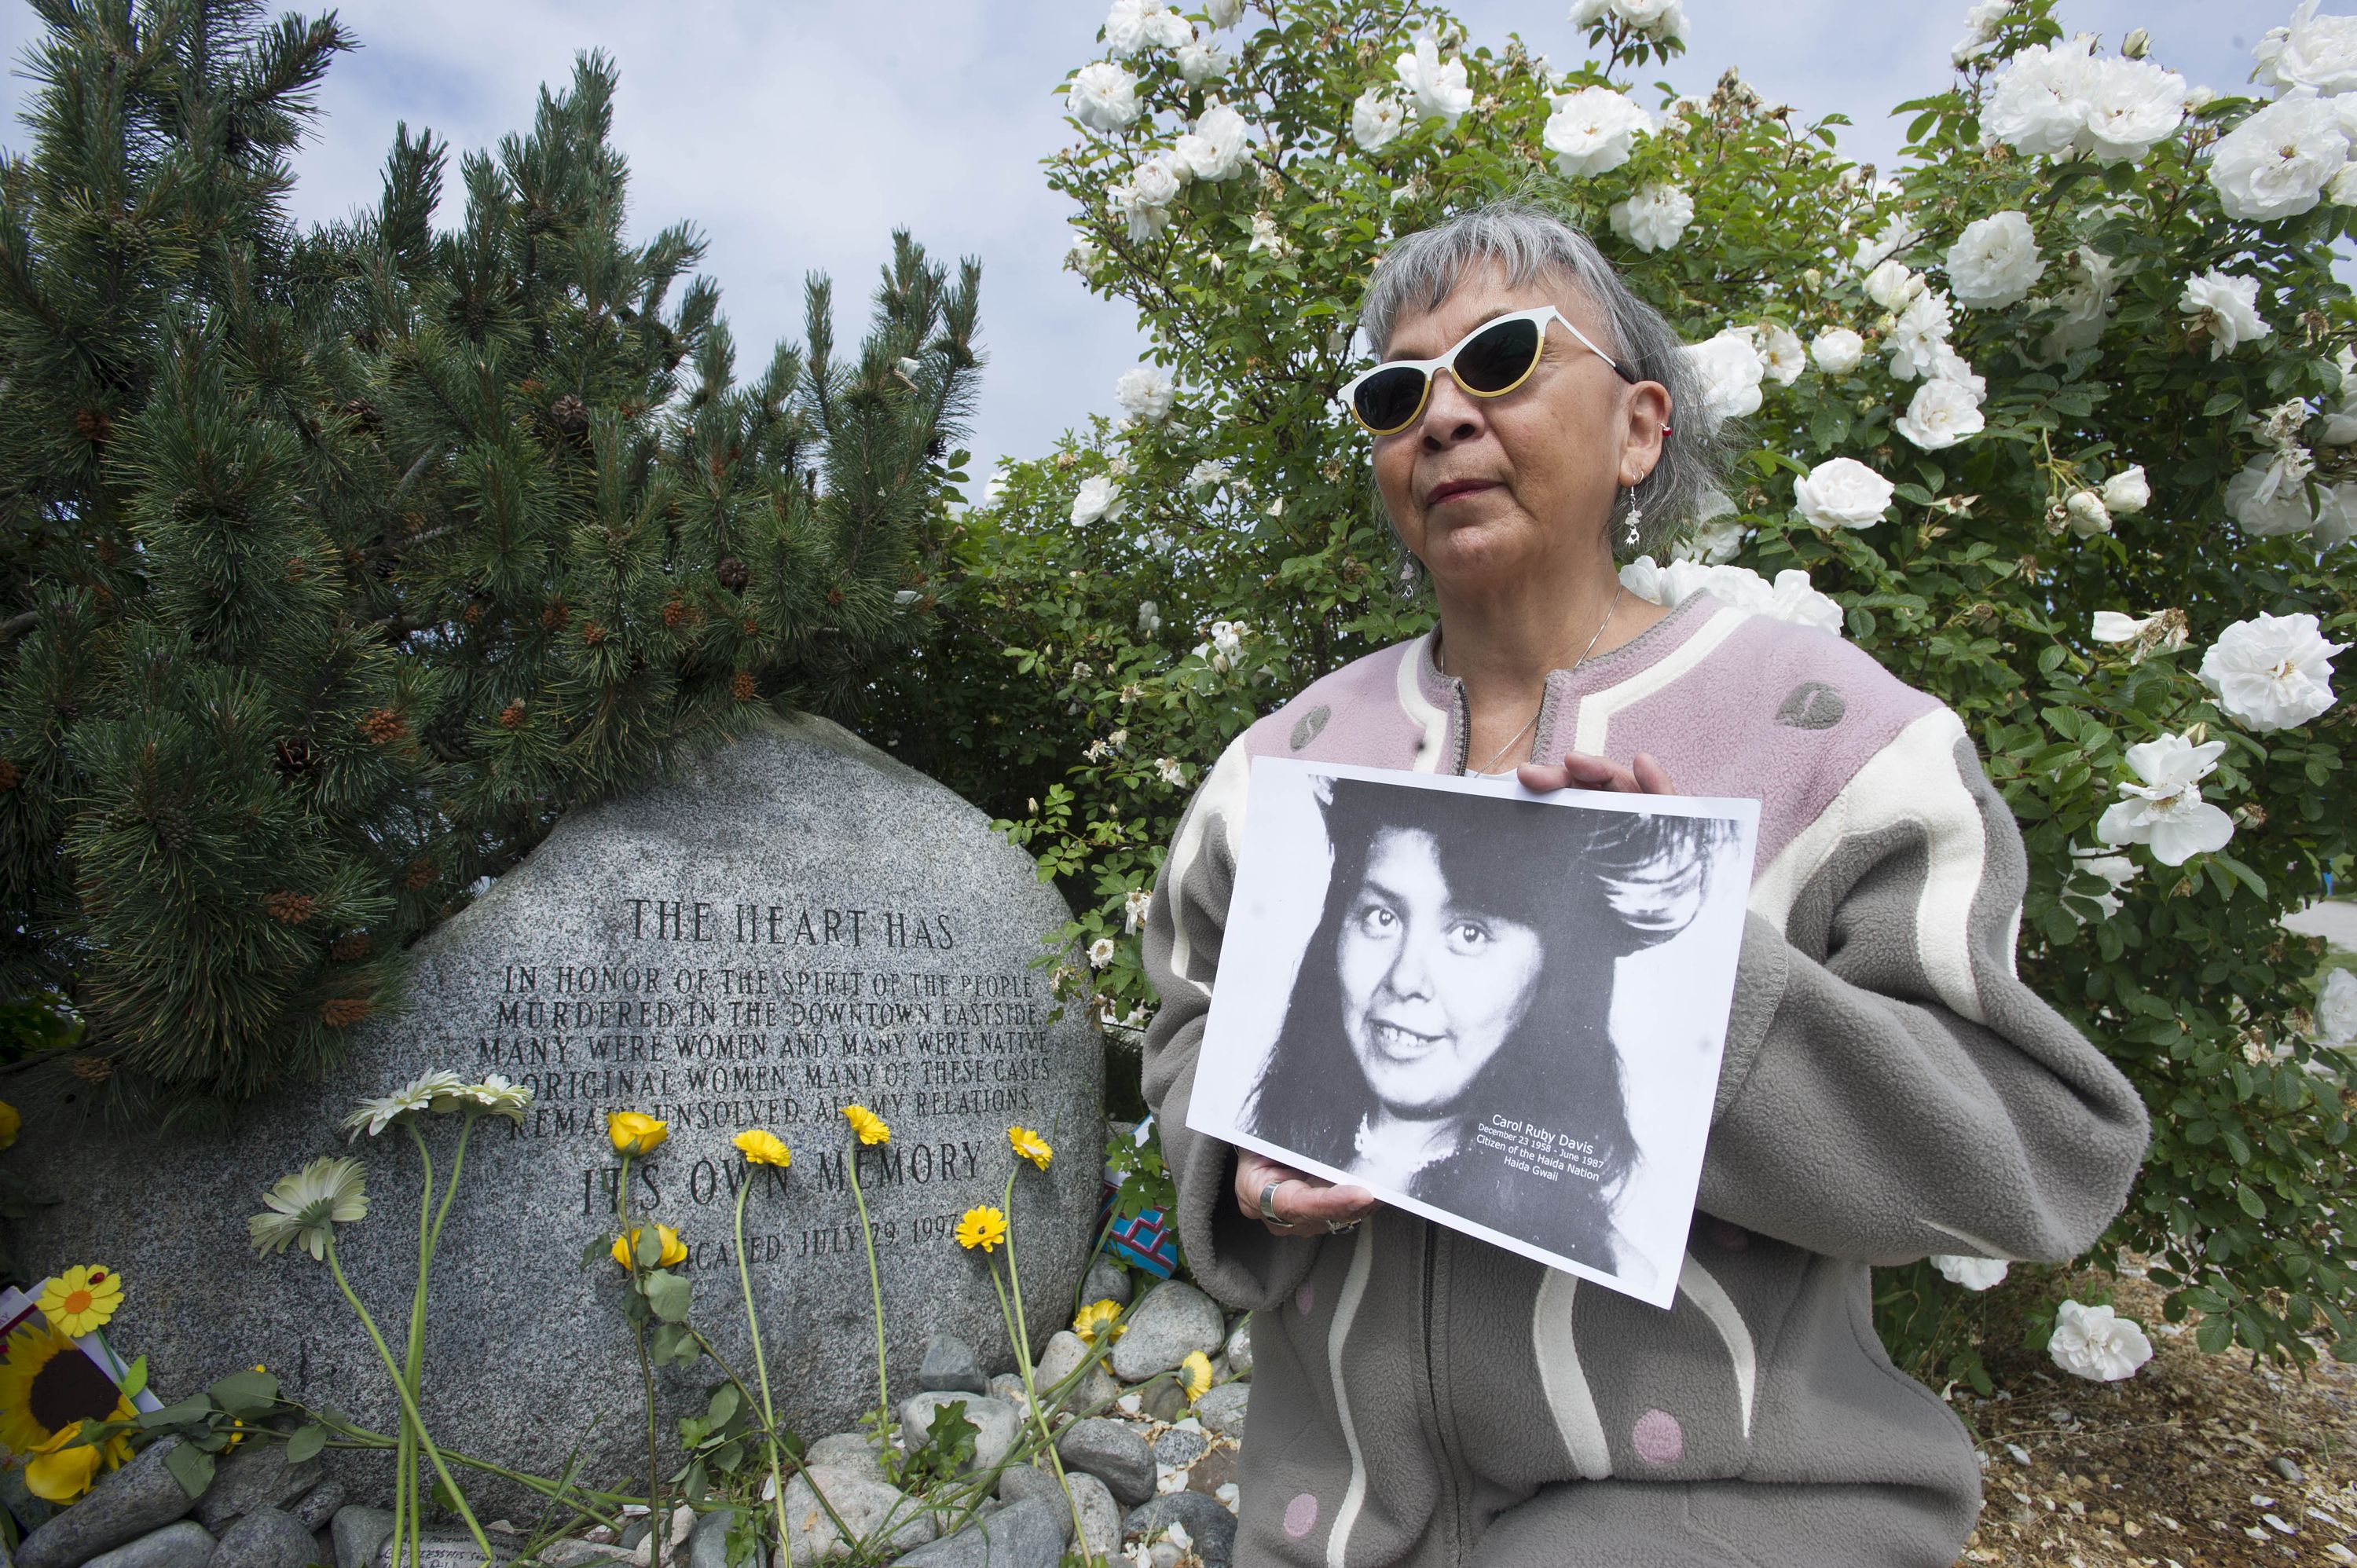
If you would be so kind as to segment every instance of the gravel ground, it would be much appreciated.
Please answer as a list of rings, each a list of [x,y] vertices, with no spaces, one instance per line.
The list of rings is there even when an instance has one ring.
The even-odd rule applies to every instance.
[[[2126,1278],[2113,1288],[2116,1307],[2153,1331],[2155,1359],[2124,1383],[2096,1384],[2068,1376],[2029,1351],[1989,1357],[1998,1397],[1956,1396],[1956,1408],[1978,1435],[1986,1478],[1983,1519],[1964,1554],[1965,1563],[2063,1568],[2244,1568],[2287,1563],[2357,1564],[2357,1369],[2321,1358],[2302,1373],[2252,1367],[2247,1356],[2201,1354],[2189,1329],[2173,1330],[2160,1316],[2160,1292],[2141,1279]]]

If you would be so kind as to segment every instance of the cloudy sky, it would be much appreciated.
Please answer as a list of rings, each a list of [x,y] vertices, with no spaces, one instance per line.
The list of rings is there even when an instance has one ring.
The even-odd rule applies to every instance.
[[[907,226],[938,257],[974,253],[984,259],[983,334],[989,362],[972,446],[981,463],[1045,452],[1060,431],[1112,406],[1112,383],[1137,357],[1142,338],[1127,306],[1092,298],[1062,266],[1067,206],[1045,188],[1039,160],[1071,139],[1057,87],[1094,52],[1102,0],[348,0],[339,12],[364,47],[335,67],[321,92],[324,119],[298,164],[297,214],[322,220],[372,202],[396,122],[429,127],[459,148],[483,147],[529,123],[539,84],[565,82],[577,50],[604,48],[621,68],[615,136],[633,164],[633,225],[640,233],[683,218],[703,228],[744,366],[759,367],[775,338],[799,337],[803,275],[823,270],[838,281],[838,333],[856,336],[893,226]],[[1888,106],[1943,87],[1964,0],[1689,0],[1688,54],[1663,74],[1682,91],[1705,91],[1727,66],[1806,117],[1843,112],[1859,123],[1845,137],[1852,156],[1888,159],[1900,140]],[[2061,20],[2115,46],[2129,27],[2148,27],[2156,59],[2201,85],[2231,90],[2247,78],[2251,45],[2288,13],[2293,0],[2062,0]],[[1577,58],[1585,38],[1564,20],[1568,0],[1461,0],[1457,8],[1477,44],[1501,45],[1510,32],[1561,62]],[[0,48],[19,59],[36,23],[21,4],[0,13]],[[24,145],[15,113],[27,84],[16,74],[0,82],[7,112],[0,145]]]

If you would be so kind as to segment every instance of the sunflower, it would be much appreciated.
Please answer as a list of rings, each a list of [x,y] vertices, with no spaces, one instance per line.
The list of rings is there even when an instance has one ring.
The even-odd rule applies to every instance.
[[[122,1304],[123,1287],[119,1275],[101,1266],[74,1265],[46,1284],[37,1304],[43,1316],[66,1336],[76,1337],[108,1324]]]
[[[1046,1171],[1054,1154],[1051,1146],[1037,1133],[1018,1125],[1008,1127],[1007,1137],[1014,1153],[1019,1157],[1029,1160],[1039,1170]]]
[[[1102,1338],[1106,1345],[1126,1334],[1127,1326],[1117,1322],[1122,1313],[1122,1305],[1110,1299],[1102,1299],[1081,1308],[1072,1324],[1072,1332],[1085,1343],[1094,1345]]]
[[[843,1106],[842,1112],[862,1145],[869,1145],[888,1143],[890,1136],[888,1125],[877,1114],[864,1106],[853,1104]]]
[[[749,1129],[737,1134],[732,1141],[735,1147],[742,1153],[749,1165],[764,1165],[783,1168],[791,1165],[791,1158],[788,1146],[773,1133],[760,1129]]]
[[[1006,1239],[1008,1222],[1004,1212],[994,1206],[980,1206],[965,1211],[956,1229],[955,1239],[960,1246],[968,1250],[979,1249],[988,1253]]]
[[[34,1462],[41,1469],[40,1482],[61,1489],[74,1480],[74,1473],[87,1469],[66,1497],[78,1495],[102,1463],[111,1468],[129,1458],[128,1440],[117,1434],[95,1448],[72,1449],[68,1435],[83,1422],[129,1421],[135,1413],[110,1377],[66,1335],[51,1326],[27,1323],[11,1335],[0,1355],[0,1445]]]

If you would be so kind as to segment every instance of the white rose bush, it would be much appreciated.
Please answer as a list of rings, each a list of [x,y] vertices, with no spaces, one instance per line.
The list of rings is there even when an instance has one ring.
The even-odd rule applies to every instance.
[[[1049,453],[1011,465],[995,500],[957,519],[932,581],[931,641],[888,703],[924,736],[899,748],[996,812],[1082,909],[1056,961],[1065,1002],[1124,1021],[1151,1012],[1134,913],[1195,780],[1237,731],[1315,676],[1431,624],[1372,495],[1368,440],[1333,399],[1374,349],[1355,336],[1355,307],[1391,240],[1503,193],[1545,203],[1582,227],[1693,345],[1709,406],[1675,416],[1713,424],[1737,449],[1722,510],[1624,566],[1631,590],[1667,603],[1699,591],[1840,634],[1959,713],[2024,832],[2030,879],[2018,944],[2021,971],[2131,1075],[2154,1114],[2154,1143],[2127,1208],[2085,1264],[2136,1251],[2205,1349],[2357,1358],[2357,1293],[2335,1214],[2351,1212],[2347,1036],[2320,1027],[2322,950],[2276,923],[2352,868],[2347,646],[2357,641],[2356,307],[2329,262],[2350,231],[2357,47],[2350,28],[2305,6],[2263,44],[2255,84],[2199,94],[2165,64],[2169,44],[2064,38],[2049,0],[1957,8],[1960,71],[1901,107],[1909,142],[1895,166],[1870,170],[1730,71],[1706,98],[1671,100],[1647,68],[1678,54],[1691,22],[1677,5],[1622,0],[1533,15],[1524,39],[1478,39],[1436,6],[1262,0],[1232,17],[1190,11],[1188,40],[1135,6],[1061,78],[1071,133],[1046,169],[1082,240],[1067,263],[1093,293],[1135,310],[1168,394],[1125,396]],[[1985,1303],[2050,1289],[2052,1271],[2018,1263],[1985,1295],[1994,1270],[1954,1259],[1883,1273],[1878,1322],[1902,1362],[1937,1381],[1986,1381],[1971,1341]],[[2070,1354],[2098,1369],[2136,1359],[2120,1325],[2079,1321]],[[1214,39],[1229,63],[1203,77],[1180,56]]]

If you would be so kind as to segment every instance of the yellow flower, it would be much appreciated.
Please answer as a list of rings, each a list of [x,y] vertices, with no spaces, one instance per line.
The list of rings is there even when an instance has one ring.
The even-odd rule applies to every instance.
[[[960,1246],[968,1250],[979,1249],[988,1253],[1006,1239],[1008,1220],[1003,1211],[993,1206],[981,1206],[967,1210],[962,1218],[956,1230],[955,1238]]]
[[[97,1445],[77,1444],[82,1423],[76,1422],[50,1437],[26,1464],[25,1478],[27,1491],[48,1502],[59,1504],[70,1503],[90,1488],[103,1457]]]
[[[120,1435],[108,1438],[99,1448],[83,1450],[91,1458],[65,1454],[63,1438],[83,1422],[131,1421],[136,1413],[108,1374],[57,1327],[29,1319],[8,1337],[0,1356],[0,1446],[21,1457],[54,1453],[58,1461],[46,1468],[63,1484],[76,1468],[102,1462],[110,1467],[124,1463],[129,1456],[128,1440]]]
[[[1094,1346],[1103,1335],[1107,1345],[1126,1334],[1126,1326],[1116,1323],[1122,1310],[1119,1305],[1109,1299],[1102,1299],[1081,1308],[1072,1324],[1072,1331],[1085,1342]]]
[[[783,1168],[791,1165],[791,1156],[787,1145],[773,1134],[764,1130],[749,1129],[737,1135],[733,1141],[734,1146],[742,1153],[749,1165],[765,1165]]]
[[[889,1143],[890,1130],[881,1118],[865,1107],[854,1104],[843,1107],[843,1112],[862,1144],[870,1145]]]
[[[1008,1128],[1007,1138],[1017,1156],[1028,1160],[1042,1172],[1048,1168],[1053,1155],[1052,1147],[1038,1133],[1017,1124]]]
[[[123,1288],[119,1276],[103,1267],[77,1265],[67,1269],[45,1286],[37,1304],[43,1316],[67,1337],[80,1337],[110,1322],[122,1303]]]
[[[673,1227],[660,1223],[655,1227],[661,1246],[659,1266],[669,1267],[686,1262],[690,1253]],[[617,1239],[611,1250],[611,1254],[618,1264],[627,1270],[631,1267],[632,1258],[641,1233],[640,1228],[632,1228]]]
[[[21,1125],[21,1116],[14,1106],[0,1101],[0,1149],[5,1149],[16,1143]]]
[[[635,1155],[650,1155],[667,1140],[668,1123],[638,1112],[609,1112],[608,1122],[609,1139],[616,1153]]]
[[[1181,1362],[1179,1387],[1190,1402],[1200,1398],[1211,1386],[1213,1374],[1209,1358],[1202,1350],[1196,1350],[1189,1354]]]

